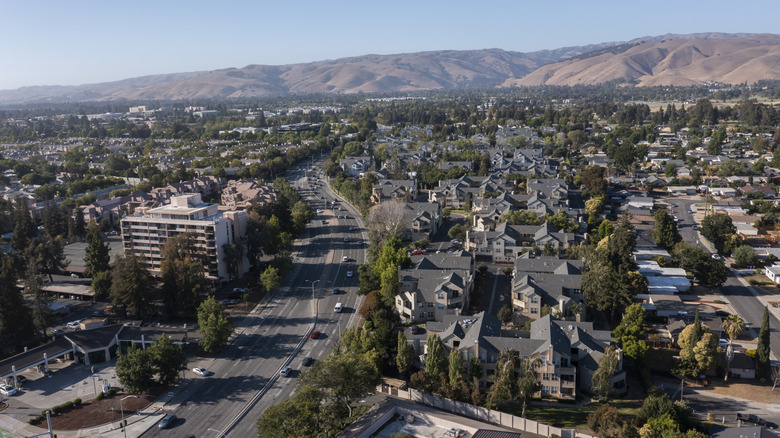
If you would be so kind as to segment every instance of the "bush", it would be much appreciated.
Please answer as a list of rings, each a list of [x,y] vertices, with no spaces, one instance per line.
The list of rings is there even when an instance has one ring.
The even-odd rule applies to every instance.
[[[725,301],[721,300],[714,300],[714,303],[717,304],[728,304]]]
[[[102,400],[105,396],[104,392],[101,391],[96,397],[97,400]]]
[[[82,399],[78,398],[77,398],[73,400],[73,404],[74,406],[78,406],[82,403]]]
[[[754,349],[746,349],[745,352],[746,356],[747,355],[754,360],[755,360],[756,356],[756,350]]]
[[[113,388],[112,388],[110,389],[109,390],[107,395],[109,396],[112,396],[116,394],[117,390]]]

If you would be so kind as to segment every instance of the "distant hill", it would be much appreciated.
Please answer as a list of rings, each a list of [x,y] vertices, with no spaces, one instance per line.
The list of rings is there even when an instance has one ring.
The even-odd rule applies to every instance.
[[[35,86],[0,91],[0,103],[51,102],[175,100],[207,98],[219,99],[263,97],[299,93],[345,93],[406,92],[478,87],[595,84],[607,82],[619,82],[638,85],[690,85],[710,81],[737,83],[780,78],[780,35],[706,33],[685,35],[666,35],[640,38],[627,42],[613,42],[524,53],[493,49],[462,51],[449,50],[390,55],[373,55],[280,66],[256,65],[210,71],[154,75],[104,83],[75,86]]]
[[[576,56],[570,59],[545,65],[522,78],[511,78],[504,82],[503,86],[529,86],[552,85],[564,86],[601,84],[607,82],[624,83],[639,86],[653,86],[666,85],[683,86],[696,85],[708,82],[718,82],[731,84],[750,83],[765,79],[780,79],[780,35],[765,34],[713,39],[663,39],[659,41],[631,42]]]

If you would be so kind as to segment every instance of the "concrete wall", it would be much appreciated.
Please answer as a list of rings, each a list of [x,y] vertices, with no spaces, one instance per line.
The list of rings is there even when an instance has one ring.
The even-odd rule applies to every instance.
[[[411,388],[407,390],[397,390],[397,397],[420,403],[465,417],[514,429],[549,437],[556,435],[562,438],[595,438],[589,435],[578,433],[571,429],[562,429],[524,418],[462,402],[458,402],[431,394],[425,393]],[[378,389],[378,391],[390,394],[390,388],[382,384]],[[463,427],[456,424],[446,427]],[[438,418],[435,423],[440,423]]]

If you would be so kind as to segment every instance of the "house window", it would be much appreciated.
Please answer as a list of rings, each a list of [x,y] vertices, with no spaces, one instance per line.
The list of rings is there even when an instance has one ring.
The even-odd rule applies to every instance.
[[[538,303],[538,297],[537,297],[534,296],[530,298],[531,303],[534,304]]]
[[[434,313],[432,312],[428,312],[428,318],[432,318],[434,317]]]
[[[531,308],[530,311],[531,314],[538,314],[539,310],[538,308]]]
[[[437,295],[439,300],[444,300],[445,298],[445,294],[443,293],[438,293],[438,295]]]
[[[545,394],[549,393],[549,387],[547,386],[543,386],[542,389],[542,393]]]

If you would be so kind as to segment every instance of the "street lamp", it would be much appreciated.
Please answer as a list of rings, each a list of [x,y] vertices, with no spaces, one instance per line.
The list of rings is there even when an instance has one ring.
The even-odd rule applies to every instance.
[[[211,431],[218,433],[220,437],[224,437],[227,438],[227,435],[226,435],[220,431],[217,430],[212,428],[209,428],[206,430]]]
[[[307,280],[303,280],[310,283],[311,283],[312,287],[312,296],[313,300],[315,296],[315,284],[319,282],[321,280],[313,280],[315,281]]]
[[[122,420],[122,427],[123,433],[125,438],[127,437],[126,432],[126,426],[124,418],[123,407],[122,403],[124,399],[132,398],[136,398],[137,400],[138,396],[136,395],[130,395],[120,399],[120,408]]]

